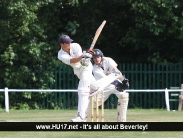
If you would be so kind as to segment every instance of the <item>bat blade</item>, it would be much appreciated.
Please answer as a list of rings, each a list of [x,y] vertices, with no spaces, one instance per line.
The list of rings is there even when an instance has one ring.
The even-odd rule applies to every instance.
[[[93,49],[100,34],[103,28],[106,23],[106,20],[104,20],[97,30],[95,34],[94,38],[89,49],[92,50]]]

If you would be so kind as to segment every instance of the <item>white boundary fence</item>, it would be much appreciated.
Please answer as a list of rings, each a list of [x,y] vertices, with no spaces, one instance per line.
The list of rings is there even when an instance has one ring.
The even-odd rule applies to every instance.
[[[5,110],[8,114],[9,112],[9,92],[77,92],[77,90],[69,89],[64,89],[60,90],[54,89],[46,89],[48,90],[42,89],[8,89],[7,87],[4,89],[0,89],[0,92],[4,92],[5,96]],[[143,90],[139,90],[129,89],[125,91],[128,92],[165,92],[165,97],[166,107],[167,111],[170,111],[169,96],[169,92],[179,92],[183,91],[182,89],[169,89],[165,88],[167,89],[151,89]]]

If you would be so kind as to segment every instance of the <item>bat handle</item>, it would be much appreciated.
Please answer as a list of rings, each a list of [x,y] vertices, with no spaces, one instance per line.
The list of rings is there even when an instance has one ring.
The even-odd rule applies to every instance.
[[[93,46],[94,48],[93,44],[92,44],[89,49],[89,50],[93,50]]]

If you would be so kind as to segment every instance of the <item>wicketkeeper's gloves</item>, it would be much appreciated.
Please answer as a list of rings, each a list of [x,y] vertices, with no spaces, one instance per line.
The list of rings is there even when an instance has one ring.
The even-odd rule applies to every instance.
[[[115,86],[116,90],[120,91],[118,92],[123,92],[125,90],[129,88],[129,80],[128,79],[124,77],[124,80],[121,82],[117,80],[116,79],[113,83]]]

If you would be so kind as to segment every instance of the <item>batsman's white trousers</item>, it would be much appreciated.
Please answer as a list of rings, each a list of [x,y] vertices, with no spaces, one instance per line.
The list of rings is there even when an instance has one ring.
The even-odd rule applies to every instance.
[[[92,74],[92,71],[93,67],[91,63],[87,66],[83,66],[78,69],[74,69],[74,73],[76,74],[79,79],[78,90],[78,116],[79,116],[83,119],[87,118],[86,117],[86,111],[88,107],[89,100],[90,84],[93,81],[95,81],[95,79]]]

